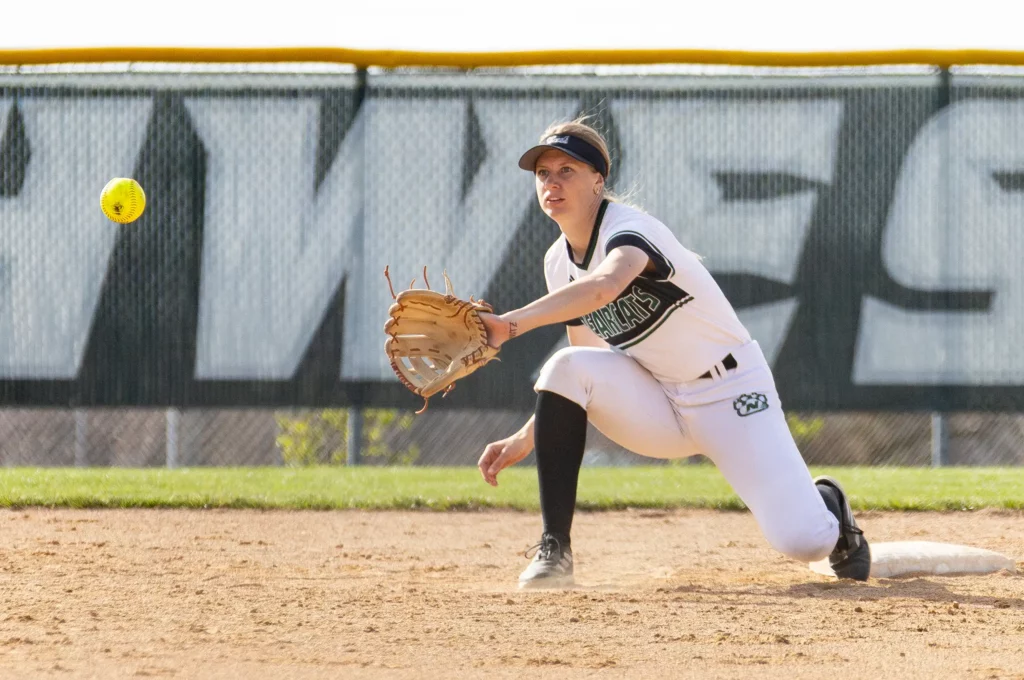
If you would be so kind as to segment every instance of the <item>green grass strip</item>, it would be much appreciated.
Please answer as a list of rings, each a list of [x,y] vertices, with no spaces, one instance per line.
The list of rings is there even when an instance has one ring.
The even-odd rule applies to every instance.
[[[498,489],[484,484],[475,468],[373,467],[320,467],[316,468],[196,468],[175,470],[126,468],[10,468],[0,470],[0,507],[142,508],[147,507],[186,508],[383,509],[464,509],[499,508],[532,511],[538,508],[536,474],[533,468],[515,468],[502,472]],[[923,468],[853,467],[812,470],[813,474],[832,474],[844,484],[856,509],[905,510],[971,510],[985,508],[1021,509],[1024,505],[1024,468]],[[579,505],[582,509],[603,510],[630,508],[710,508],[739,510],[744,507],[715,468],[709,465],[681,465],[664,467],[584,468],[580,476]]]

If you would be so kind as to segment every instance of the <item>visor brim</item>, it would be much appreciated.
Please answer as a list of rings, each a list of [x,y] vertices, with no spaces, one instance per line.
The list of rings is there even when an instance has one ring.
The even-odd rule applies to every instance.
[[[519,160],[518,166],[522,169],[534,173],[537,160],[542,154],[549,150],[557,150],[585,164],[598,171],[590,161],[571,151],[557,146],[542,144],[533,147],[524,153]]]

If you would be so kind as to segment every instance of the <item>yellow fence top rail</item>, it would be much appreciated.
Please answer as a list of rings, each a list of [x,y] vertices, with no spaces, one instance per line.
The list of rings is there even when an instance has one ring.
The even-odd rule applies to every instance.
[[[509,52],[429,52],[382,50],[363,50],[328,47],[231,48],[128,47],[0,50],[0,65],[35,65],[69,63],[131,62],[250,63],[300,62],[321,62],[351,64],[357,67],[437,67],[460,68],[611,64],[622,65],[671,64],[702,64],[759,67],[829,67],[895,65],[933,65],[943,67],[959,65],[1024,65],[1024,52],[988,50],[920,50],[825,52],[764,52],[708,50],[566,50]]]

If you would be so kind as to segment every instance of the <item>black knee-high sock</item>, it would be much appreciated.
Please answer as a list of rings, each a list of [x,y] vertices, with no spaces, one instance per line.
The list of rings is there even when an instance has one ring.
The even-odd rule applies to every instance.
[[[576,403],[552,392],[540,391],[537,400],[534,424],[535,446],[540,494],[540,502],[545,533],[551,533],[568,544],[576,501],[578,477],[583,458],[586,440],[587,416],[586,411]]]

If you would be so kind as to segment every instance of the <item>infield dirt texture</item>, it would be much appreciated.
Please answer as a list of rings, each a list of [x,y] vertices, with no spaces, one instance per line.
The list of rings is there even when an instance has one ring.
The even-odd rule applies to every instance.
[[[560,592],[519,592],[515,580],[527,561],[519,554],[540,532],[535,513],[192,510],[24,510],[0,511],[0,678],[517,678],[545,675],[573,678],[1024,678],[1024,577],[1004,572],[985,576],[913,578],[846,583],[819,576],[769,549],[749,513],[696,510],[582,513],[574,531],[578,588]],[[1002,552],[1019,559],[1024,553],[1024,515],[1009,510],[967,513],[860,513],[863,526],[874,541],[921,539],[960,542]]]

